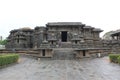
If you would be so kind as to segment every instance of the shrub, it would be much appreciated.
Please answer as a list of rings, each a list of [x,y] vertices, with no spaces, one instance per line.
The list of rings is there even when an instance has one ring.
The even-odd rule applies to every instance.
[[[19,55],[17,54],[2,54],[4,55],[0,55],[0,66],[1,66],[13,63],[17,62],[19,58]]]
[[[113,62],[118,63],[118,58],[120,55],[120,54],[109,54],[110,61]]]
[[[116,59],[118,59],[118,63],[120,64],[120,56]]]

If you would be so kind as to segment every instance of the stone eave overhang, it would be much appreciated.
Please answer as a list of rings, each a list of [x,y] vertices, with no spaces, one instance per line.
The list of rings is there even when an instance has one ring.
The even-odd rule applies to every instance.
[[[42,49],[48,50],[52,50],[52,48],[38,48],[33,50],[44,50]]]
[[[33,29],[37,30],[42,29],[42,30],[46,28],[45,26],[37,26]]]
[[[98,28],[94,28],[93,31],[94,32],[102,32],[104,31]]]
[[[81,48],[79,49],[80,48],[75,49],[73,49],[77,51],[84,50],[109,50],[111,48]]]
[[[71,41],[80,41],[82,39],[80,38],[75,38],[71,39]]]
[[[85,26],[82,28],[87,29],[94,29],[94,27],[89,26]]]
[[[68,27],[73,26],[75,27],[76,25],[76,27],[81,26],[85,26],[85,24],[83,24],[80,22],[49,22],[51,23],[47,23],[46,26],[64,26]]]
[[[57,41],[57,39],[48,39],[48,41]]]
[[[120,34],[120,31],[116,31],[118,32],[114,32],[110,35],[112,36],[115,36]]]

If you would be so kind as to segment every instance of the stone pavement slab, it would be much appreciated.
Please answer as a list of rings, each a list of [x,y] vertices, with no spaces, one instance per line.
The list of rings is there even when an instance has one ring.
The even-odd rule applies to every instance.
[[[89,58],[77,60],[47,60],[37,61],[36,59],[25,57],[21,56],[23,57],[20,57],[20,62],[18,64],[14,64],[9,66],[5,68],[0,69],[0,80],[120,80],[120,66],[118,64],[110,63],[108,57],[101,58],[97,58],[93,59]]]

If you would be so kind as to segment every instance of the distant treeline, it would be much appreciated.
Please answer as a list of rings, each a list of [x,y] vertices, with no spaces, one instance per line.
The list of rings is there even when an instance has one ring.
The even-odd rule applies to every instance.
[[[0,40],[0,45],[6,45],[7,44],[7,40],[6,39],[4,40]]]

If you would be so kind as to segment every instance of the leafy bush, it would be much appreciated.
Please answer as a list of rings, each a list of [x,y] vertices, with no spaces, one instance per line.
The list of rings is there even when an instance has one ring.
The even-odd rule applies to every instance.
[[[18,61],[19,57],[19,55],[17,54],[2,54],[4,55],[0,55],[0,66],[1,66],[13,63]]]
[[[120,55],[120,54],[109,54],[110,61],[113,62],[118,63],[118,58]]]
[[[118,63],[120,64],[120,56],[116,59],[118,59]]]
[[[7,40],[6,39],[4,40],[0,40],[0,45],[6,45],[7,44]]]

